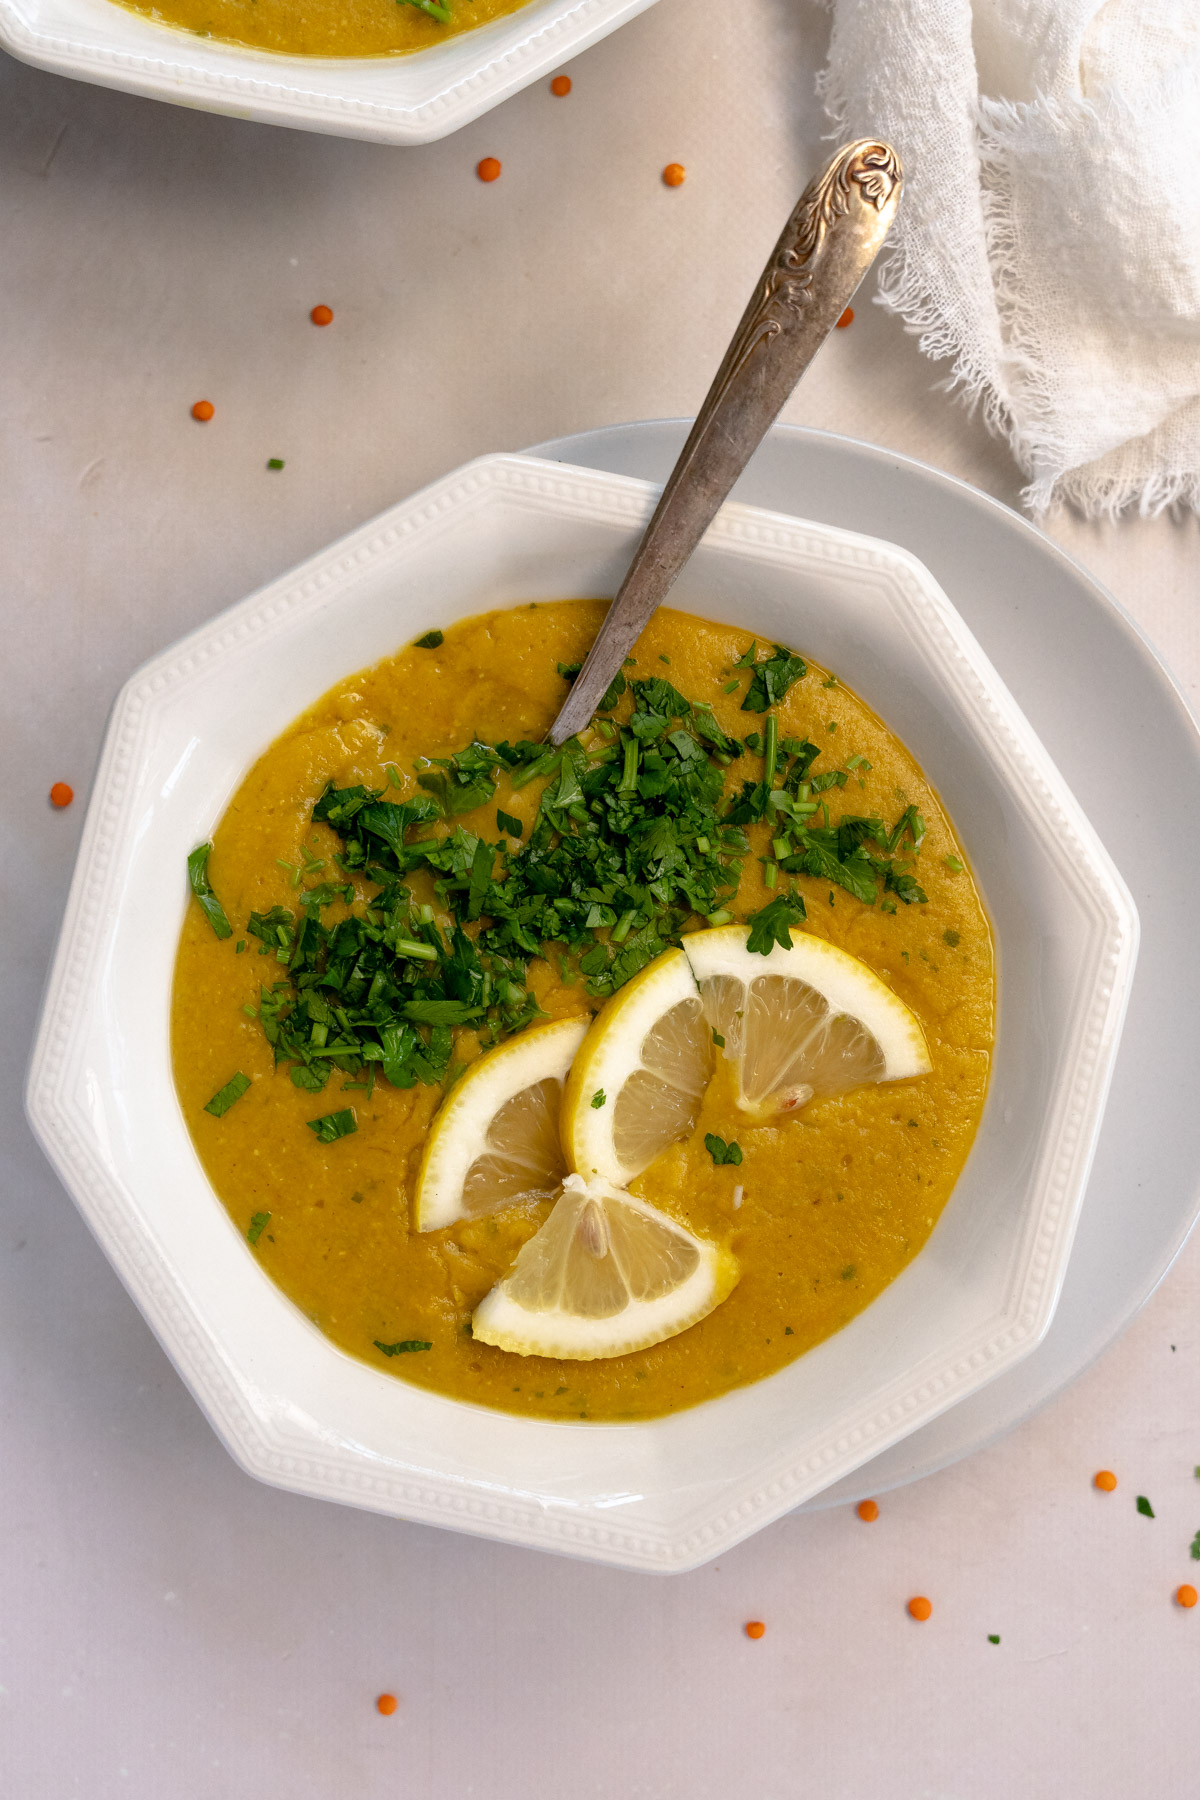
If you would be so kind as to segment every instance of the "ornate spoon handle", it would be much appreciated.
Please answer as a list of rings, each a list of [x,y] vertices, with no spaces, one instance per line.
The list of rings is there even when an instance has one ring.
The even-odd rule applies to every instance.
[[[767,264],[605,621],[549,735],[555,746],[586,726],[624,659],[683,568],[757,446],[869,269],[893,221],[902,189],[901,165],[895,151],[883,141],[862,140],[843,146],[805,190]]]

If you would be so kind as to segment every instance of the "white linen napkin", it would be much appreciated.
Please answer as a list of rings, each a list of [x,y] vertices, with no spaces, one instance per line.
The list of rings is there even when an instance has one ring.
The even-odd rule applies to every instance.
[[[1200,511],[1200,0],[834,0],[830,61],[819,82],[839,136],[879,134],[897,146],[906,170],[906,192],[880,276],[881,302],[902,316],[930,357],[954,359],[948,383],[983,405],[989,424],[1006,435],[1028,482],[1024,497],[1034,513],[1066,499],[1090,515],[1182,505]]]

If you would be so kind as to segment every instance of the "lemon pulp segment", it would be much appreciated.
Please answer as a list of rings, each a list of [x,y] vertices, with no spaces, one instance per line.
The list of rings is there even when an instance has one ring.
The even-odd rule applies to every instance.
[[[468,1068],[435,1116],[424,1151],[415,1194],[414,1213],[417,1231],[427,1232],[525,1200],[550,1198],[566,1172],[559,1132],[559,1109],[568,1069],[587,1031],[587,1019],[571,1018],[528,1029],[486,1053]]]
[[[747,932],[736,926],[690,934],[682,940],[711,1030],[724,1040],[722,1054],[738,1065],[739,1104],[747,1111],[764,1117],[786,1115],[812,1099],[832,1097],[862,1086],[926,1074],[931,1066],[925,1035],[913,1013],[864,962],[809,934],[795,934],[790,950],[776,944],[767,956],[747,950]]]
[[[472,1320],[473,1338],[517,1354],[586,1360],[632,1353],[672,1337],[699,1321],[724,1300],[737,1282],[738,1266],[730,1253],[691,1234],[649,1204],[603,1181],[587,1182],[570,1175],[548,1220],[520,1251],[510,1274],[483,1299]]]
[[[712,1039],[690,966],[681,950],[664,952],[622,988],[597,1016],[572,1066],[563,1101],[563,1145],[570,1166],[580,1174],[625,1186],[674,1140],[687,1135],[695,1124],[714,1066]]]

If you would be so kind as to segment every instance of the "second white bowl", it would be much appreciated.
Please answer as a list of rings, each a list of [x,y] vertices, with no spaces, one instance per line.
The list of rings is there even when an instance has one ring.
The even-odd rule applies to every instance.
[[[390,144],[420,144],[448,135],[585,49],[651,5],[655,0],[531,0],[518,11],[420,52],[394,57],[328,58],[287,56],[207,39],[165,25],[106,0],[0,0],[0,45],[19,60],[89,82],[238,118]]]

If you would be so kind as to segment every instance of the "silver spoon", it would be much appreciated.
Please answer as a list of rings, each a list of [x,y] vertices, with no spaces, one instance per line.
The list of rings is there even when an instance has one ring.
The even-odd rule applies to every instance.
[[[586,726],[634,643],[675,581],[750,458],[871,266],[892,223],[903,188],[898,154],[885,142],[863,139],[843,146],[804,192],[768,262],[613,603],[548,737],[555,747]]]

